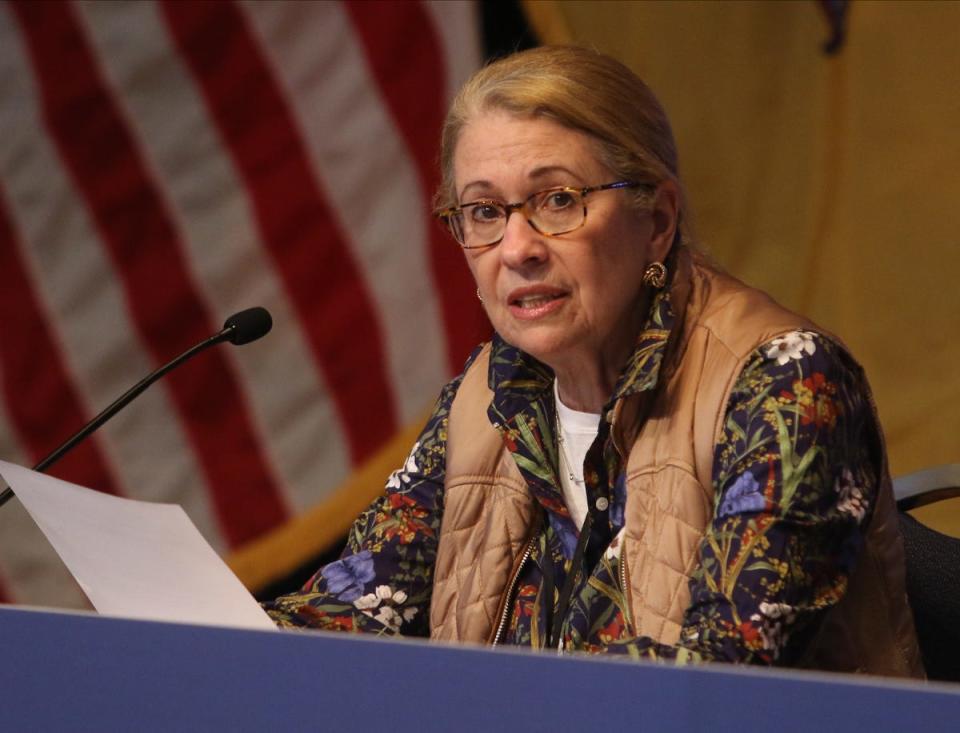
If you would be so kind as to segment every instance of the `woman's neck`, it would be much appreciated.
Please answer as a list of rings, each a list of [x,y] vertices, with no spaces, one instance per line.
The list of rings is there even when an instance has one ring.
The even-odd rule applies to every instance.
[[[595,362],[588,364],[582,363],[574,368],[567,370],[560,368],[554,368],[560,398],[564,405],[573,410],[599,414],[612,393],[622,365],[613,370],[604,367]]]
[[[563,385],[563,381],[558,381],[560,398],[564,405],[572,410],[596,414],[601,412],[604,403],[609,396],[609,392],[604,393],[601,397],[601,391],[593,391],[589,394],[582,392],[575,394],[567,392]]]
[[[549,364],[555,373],[560,399],[567,407],[581,412],[600,413],[612,394],[624,366],[636,347],[637,339],[647,319],[651,300],[649,293],[643,293],[638,305],[627,313],[619,328],[614,330],[615,337],[604,344],[583,348],[577,353],[567,353],[564,360],[558,359]]]

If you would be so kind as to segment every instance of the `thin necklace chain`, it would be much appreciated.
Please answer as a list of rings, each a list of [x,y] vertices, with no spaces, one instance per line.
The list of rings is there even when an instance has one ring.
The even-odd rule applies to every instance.
[[[572,485],[580,485],[586,483],[581,479],[577,478],[572,468],[571,462],[566,454],[566,442],[563,436],[563,432],[560,420],[558,406],[555,416],[556,430],[559,453],[559,469],[566,472]]]

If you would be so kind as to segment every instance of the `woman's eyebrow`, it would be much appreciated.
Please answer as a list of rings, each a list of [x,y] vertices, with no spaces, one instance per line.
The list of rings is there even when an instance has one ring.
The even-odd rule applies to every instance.
[[[572,176],[580,181],[580,176],[573,171],[562,165],[556,164],[554,165],[540,166],[530,171],[528,175],[529,179],[534,180],[559,173],[563,173]]]
[[[473,188],[478,188],[482,191],[488,191],[494,188],[493,184],[489,181],[482,179],[478,180],[472,181],[464,185],[459,194],[458,198],[462,201],[464,200],[468,192]]]

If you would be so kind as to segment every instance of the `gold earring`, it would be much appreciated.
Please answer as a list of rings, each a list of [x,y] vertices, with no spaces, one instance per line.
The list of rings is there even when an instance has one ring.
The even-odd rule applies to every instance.
[[[668,272],[664,264],[657,262],[652,262],[646,269],[642,277],[643,283],[656,289],[663,288],[666,282]]]
[[[483,304],[483,300],[481,292],[479,286],[476,291],[476,293],[478,300]]]

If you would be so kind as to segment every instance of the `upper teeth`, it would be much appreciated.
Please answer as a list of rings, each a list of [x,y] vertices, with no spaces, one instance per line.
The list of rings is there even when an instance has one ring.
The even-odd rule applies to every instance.
[[[551,295],[540,294],[536,295],[525,296],[517,299],[517,303],[522,307],[528,307],[538,305],[554,299],[557,296]]]

